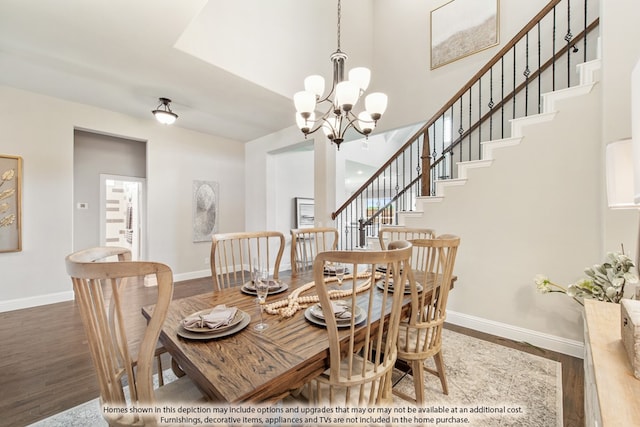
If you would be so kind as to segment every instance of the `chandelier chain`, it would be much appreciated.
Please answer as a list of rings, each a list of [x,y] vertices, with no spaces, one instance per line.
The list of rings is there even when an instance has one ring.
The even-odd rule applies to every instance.
[[[342,1],[338,0],[338,5],[337,26],[337,51],[340,51],[341,27],[341,2]]]

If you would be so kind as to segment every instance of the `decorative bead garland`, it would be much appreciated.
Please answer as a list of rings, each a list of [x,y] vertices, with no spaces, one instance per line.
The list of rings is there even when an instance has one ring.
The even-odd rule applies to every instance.
[[[285,319],[291,317],[298,311],[320,301],[318,295],[299,296],[299,295],[315,286],[315,282],[309,282],[295,290],[285,299],[265,305],[265,311],[270,314],[278,314]],[[353,289],[347,289],[343,290],[333,289],[328,291],[329,299],[340,299],[352,295]],[[355,289],[357,294],[370,288],[372,280],[368,280]],[[367,271],[356,275],[356,279],[360,279],[371,278],[371,273]],[[335,282],[339,279],[335,277],[324,278],[325,283]],[[374,275],[374,280],[379,280],[383,275],[377,271]],[[352,279],[354,275],[345,275],[344,280]]]

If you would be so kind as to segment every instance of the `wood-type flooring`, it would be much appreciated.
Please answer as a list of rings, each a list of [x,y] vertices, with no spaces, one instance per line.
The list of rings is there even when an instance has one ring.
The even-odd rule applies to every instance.
[[[24,426],[98,397],[98,388],[78,309],[73,301],[1,313],[0,314],[0,426]],[[565,427],[584,427],[583,380],[583,364],[581,359],[572,357],[454,325],[446,324],[451,330],[554,360],[562,363],[563,413]],[[136,285],[127,294],[127,301],[131,308],[130,316],[138,316],[141,331],[145,324],[139,308],[144,305],[151,304],[155,301],[155,289]],[[210,277],[175,283],[174,299],[212,291],[212,282]],[[165,369],[171,365],[167,356],[164,360]],[[283,273],[280,278],[287,280],[288,274]]]

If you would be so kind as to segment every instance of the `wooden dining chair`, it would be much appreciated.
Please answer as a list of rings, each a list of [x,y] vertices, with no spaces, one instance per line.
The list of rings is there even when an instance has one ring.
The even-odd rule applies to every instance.
[[[378,237],[380,246],[383,249],[387,248],[387,243],[393,241],[404,240],[411,241],[414,239],[429,239],[435,237],[435,230],[428,228],[424,228],[400,226],[388,226],[380,229],[378,233]],[[423,270],[425,261],[425,252],[424,248],[416,247],[414,245],[411,263],[413,270]]]
[[[66,257],[66,269],[72,280],[74,292],[86,335],[100,390],[100,401],[102,406],[129,408],[133,405],[151,407],[156,403],[203,402],[205,398],[186,375],[154,390],[153,383],[153,362],[159,337],[173,293],[173,277],[171,269],[166,265],[154,262],[130,261],[128,249],[116,247],[96,247],[72,253]],[[147,275],[156,278],[158,296],[153,314],[146,327],[140,342],[130,336],[138,327],[138,319],[134,319],[127,307],[126,288]],[[138,425],[157,425],[154,414],[141,415],[129,413],[101,411],[104,418],[111,426]],[[128,398],[125,398],[125,388],[128,388]],[[135,315],[142,316],[137,310]]]
[[[413,247],[421,248],[426,252],[425,261],[425,268],[421,271],[412,271],[410,275],[411,289],[411,309],[409,317],[401,321],[399,329],[398,346],[398,358],[408,363],[411,368],[415,391],[415,398],[395,390],[394,393],[406,400],[415,401],[419,406],[424,404],[424,371],[439,377],[444,394],[448,394],[448,388],[442,352],[442,330],[446,315],[446,307],[449,293],[454,276],[453,271],[458,248],[460,243],[459,237],[451,235],[443,235],[432,239],[416,239],[411,241]],[[427,368],[424,363],[430,357],[434,357],[435,369]],[[423,291],[419,292],[416,285],[419,281],[423,285]]]
[[[315,286],[325,320],[329,343],[329,368],[305,386],[303,394],[313,405],[362,406],[374,406],[387,405],[392,402],[392,391],[391,376],[397,357],[397,341],[403,296],[402,292],[392,292],[386,275],[378,273],[377,280],[363,277],[362,272],[367,270],[375,275],[377,265],[384,265],[403,279],[409,270],[408,265],[411,254],[411,244],[405,241],[391,243],[388,251],[334,251],[322,252],[317,255],[313,265]],[[350,272],[356,272],[356,277],[347,274],[339,288],[349,294],[340,299],[342,303],[353,313],[345,325],[342,319],[338,325],[330,294],[329,284],[325,283],[324,266],[334,262],[346,263]],[[380,318],[379,324],[375,322],[375,318]]]
[[[278,279],[280,265],[284,250],[284,235],[277,231],[259,231],[255,232],[238,232],[213,234],[210,261],[214,290],[219,290],[235,286],[240,286],[251,280],[251,269],[254,262],[258,264],[261,269],[267,269],[273,276],[274,281]]]
[[[316,227],[312,228],[291,229],[291,263],[292,277],[296,276],[300,273],[310,270],[313,266],[313,261],[318,253],[337,249],[338,241],[338,229],[331,227]]]

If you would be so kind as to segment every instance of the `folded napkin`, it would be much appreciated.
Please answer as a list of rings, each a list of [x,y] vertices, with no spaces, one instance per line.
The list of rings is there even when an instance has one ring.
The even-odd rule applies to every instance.
[[[351,306],[346,304],[345,302],[337,301],[333,301],[332,304],[332,308],[334,312],[335,319],[350,319],[352,316]]]
[[[210,313],[203,315],[202,314],[189,316],[182,321],[183,326],[194,328],[202,328],[206,327],[211,329],[215,329],[229,324],[234,318],[238,309],[234,307],[227,307],[223,303],[213,308]]]
[[[343,301],[331,301],[331,308],[333,308],[333,313],[336,319],[351,319],[352,314],[351,313],[351,306],[347,304]],[[322,308],[318,302],[318,306],[319,312],[324,318],[324,313],[322,312]]]

